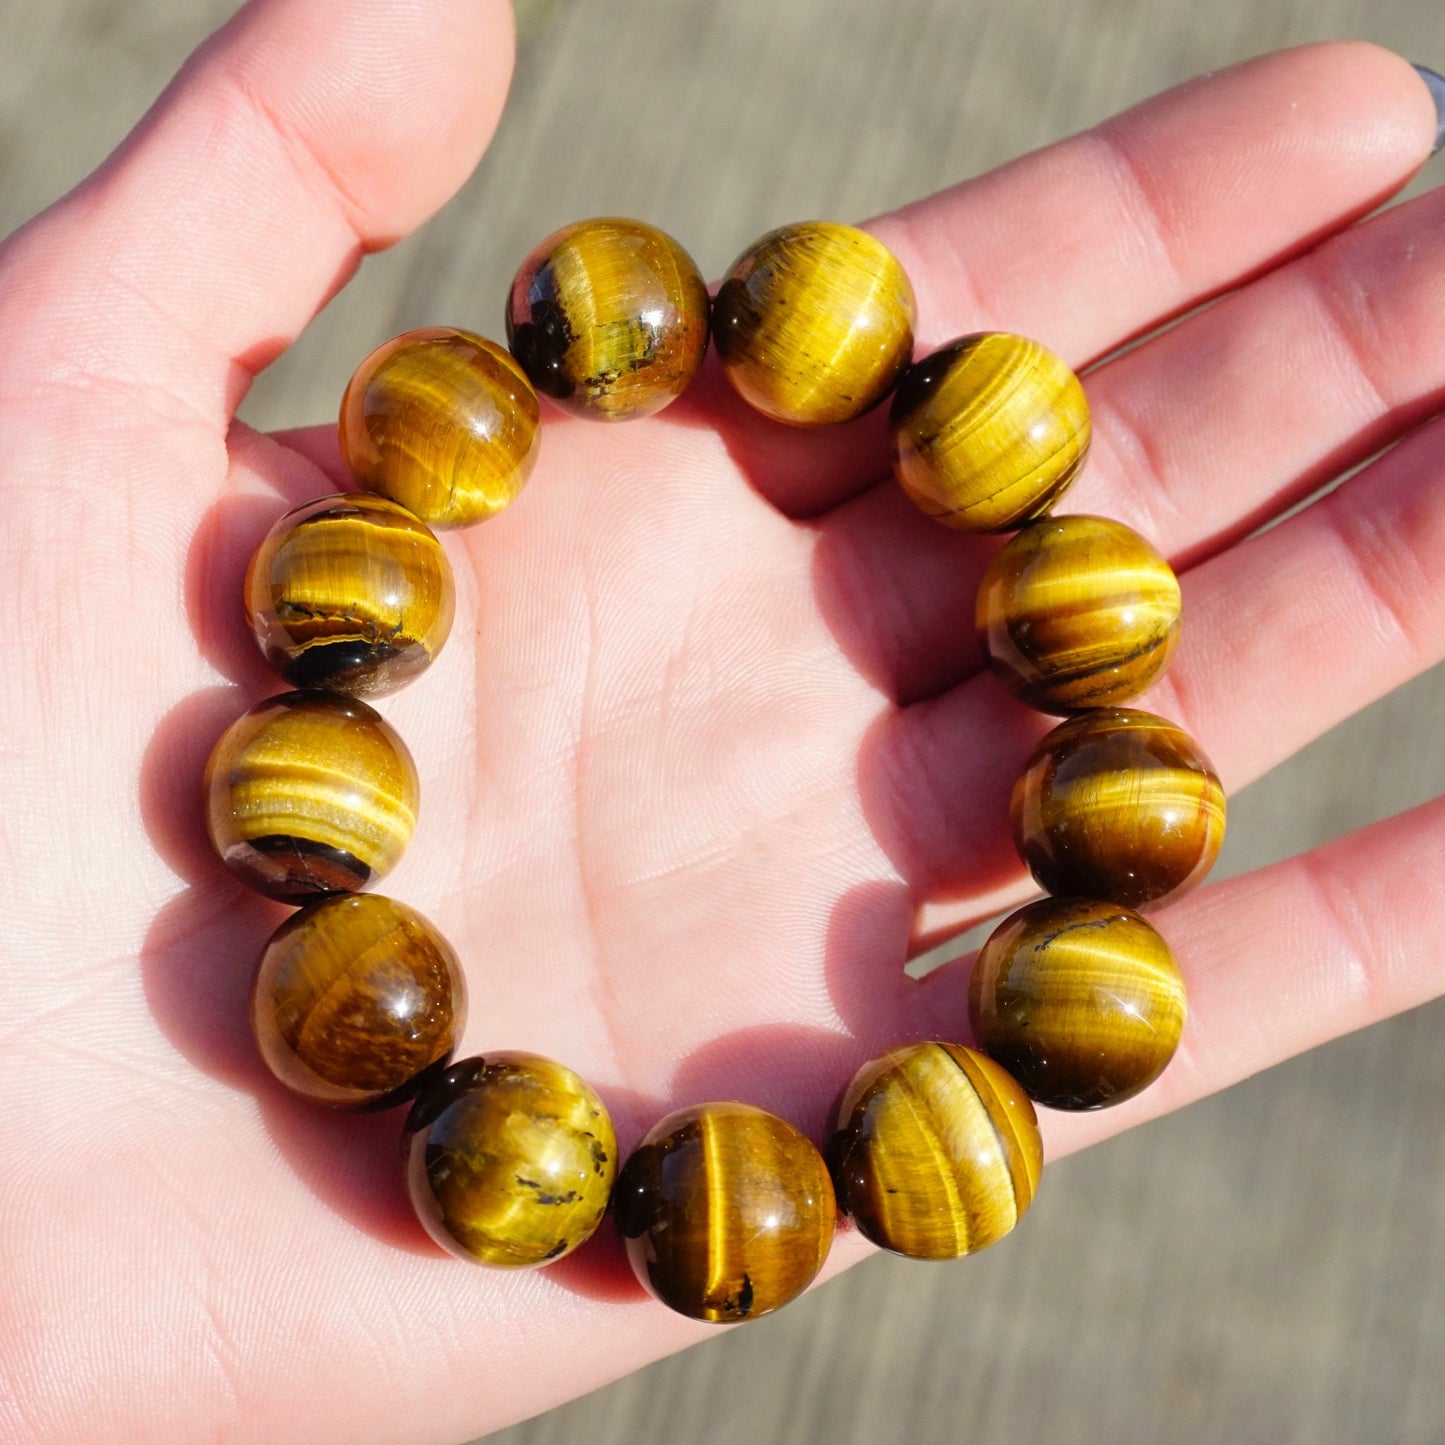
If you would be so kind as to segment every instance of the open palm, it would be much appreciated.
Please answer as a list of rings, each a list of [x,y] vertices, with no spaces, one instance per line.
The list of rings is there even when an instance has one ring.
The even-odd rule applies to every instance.
[[[642,1300],[606,1234],[546,1274],[484,1273],[439,1255],[409,1215],[396,1163],[399,1116],[333,1116],[297,1105],[262,1070],[244,1023],[250,964],[283,910],[237,888],[208,851],[198,816],[200,762],[227,721],[276,687],[240,624],[244,559],[283,507],[344,485],[329,428],[269,440],[229,421],[246,387],[370,249],[402,235],[460,184],[496,122],[510,61],[510,17],[475,0],[257,0],[199,56],[107,168],[0,250],[1,549],[15,641],[0,706],[9,922],[0,989],[6,1110],[0,1192],[0,1433],[6,1441],[453,1442],[564,1399],[708,1332]],[[459,620],[437,666],[384,706],[418,758],[424,799],[417,841],[383,889],[423,909],[457,945],[471,980],[468,1051],[526,1047],[566,1061],[601,1089],[626,1147],[666,1108],[738,1096],[785,1114],[821,1139],[834,1095],[861,1060],[909,1037],[967,1038],[959,968],[914,983],[901,970],[921,917],[967,923],[1028,892],[1006,835],[1006,790],[1044,723],[977,674],[971,595],[988,546],[927,522],[881,477],[881,420],[804,435],[756,419],[710,374],[661,418],[614,429],[548,416],[539,472],[510,512],[447,543],[459,580]],[[1437,194],[1355,225],[1425,159],[1436,124],[1426,89],[1402,60],[1366,47],[1323,47],[1268,58],[1189,86],[1088,134],[875,224],[914,277],[924,347],[990,325],[1035,334],[1080,366],[1216,294],[1226,298],[1090,374],[1095,456],[1067,508],[1118,516],[1151,537],[1184,569],[1187,627],[1170,678],[1144,702],[1189,727],[1234,789],[1442,655],[1445,629],[1445,423],[1423,425],[1445,390],[1445,203]],[[1105,1115],[1043,1121],[1053,1155],[1177,1106],[1313,1044],[1434,996],[1445,979],[1407,938],[1445,928],[1445,809],[1439,801],[1300,859],[1202,891],[1163,916],[1192,993],[1181,1054],[1154,1091]],[[1249,540],[1258,524],[1413,427],[1416,433],[1314,507]],[[845,1235],[830,1268],[864,1253]]]

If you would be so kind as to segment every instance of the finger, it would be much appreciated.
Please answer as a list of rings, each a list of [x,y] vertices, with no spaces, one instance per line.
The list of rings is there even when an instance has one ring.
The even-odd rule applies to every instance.
[[[1091,130],[869,225],[903,260],[918,295],[918,342],[925,350],[968,330],[1000,328],[1037,336],[1077,367],[1310,244],[1369,210],[1401,185],[1429,154],[1435,131],[1434,104],[1414,68],[1391,53],[1363,44],[1324,44],[1266,56],[1177,88]],[[730,445],[757,489],[792,516],[816,516],[874,481],[883,469],[883,414],[826,433],[794,431],[751,414],[714,376],[705,394],[726,428]]]
[[[1445,656],[1445,595],[1437,583],[1445,568],[1445,422],[1433,422],[1339,489],[1290,519],[1188,571],[1183,578],[1186,625],[1171,671],[1138,705],[1177,720],[1201,743],[1231,793],[1253,780],[1336,723]],[[1008,794],[1031,745],[1050,723],[1007,698],[991,676],[980,675],[940,698],[896,713],[879,731],[862,765],[861,789],[875,833],[919,898],[1003,885],[1022,876],[1008,836]]]
[[[0,308],[7,334],[1,378],[83,377],[122,384],[149,404],[224,419],[253,375],[280,351],[355,268],[364,252],[392,243],[437,208],[470,172],[495,127],[511,69],[511,12],[500,0],[255,0],[190,60],[136,131],[88,181],[10,240],[0,254]]]
[[[1375,451],[1440,406],[1445,396],[1445,354],[1436,320],[1445,306],[1445,189],[1360,224],[1091,373],[1087,383],[1096,426],[1092,463],[1059,510],[1117,517],[1141,531],[1180,567],[1208,556]],[[980,661],[970,622],[979,575],[994,547],[931,523],[890,482],[855,499],[819,522],[818,596],[856,660],[880,686],[904,703],[935,694],[977,670]]]

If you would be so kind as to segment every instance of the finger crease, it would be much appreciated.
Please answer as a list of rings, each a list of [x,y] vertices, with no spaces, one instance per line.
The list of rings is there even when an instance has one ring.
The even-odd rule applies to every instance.
[[[1368,357],[1373,348],[1360,333],[1363,325],[1377,340],[1385,334],[1374,314],[1374,306],[1369,290],[1352,277],[1340,247],[1325,247],[1303,259],[1303,274],[1309,296],[1340,355],[1363,390],[1368,416],[1376,420],[1392,414],[1397,404],[1377,378]]]
[[[1146,171],[1133,154],[1129,146],[1116,132],[1114,127],[1105,125],[1094,132],[1097,145],[1102,151],[1115,181],[1123,207],[1136,232],[1145,237],[1153,250],[1157,261],[1162,263],[1171,289],[1182,296],[1194,290],[1188,271],[1172,238],[1174,227],[1156,196]]]
[[[914,214],[904,211],[890,217],[887,228],[889,247],[909,259],[904,263],[915,291],[920,316],[947,315],[967,316],[969,320],[954,329],[961,332],[986,327],[996,315],[983,293],[980,282],[962,251],[959,239],[949,227],[923,214]],[[933,282],[940,277],[946,278],[947,299],[939,303],[934,293],[939,289]],[[946,207],[947,214],[955,214],[954,207]]]
[[[241,71],[227,71],[228,79],[246,107],[264,126],[277,143],[301,182],[304,190],[339,218],[350,232],[357,246],[365,252],[373,248],[362,220],[368,210],[350,190],[346,178],[339,168],[331,164],[322,149],[312,144],[303,130],[291,125],[272,107],[263,91],[250,85]]]
[[[1356,581],[1376,613],[1410,657],[1421,652],[1423,645],[1415,610],[1407,597],[1398,594],[1395,582],[1402,560],[1413,560],[1413,552],[1403,535],[1384,528],[1359,507],[1346,510],[1342,492],[1333,492],[1317,504],[1320,521],[1343,552]],[[1421,571],[1417,561],[1411,569],[1418,578]],[[1428,586],[1421,591],[1428,596]]]
[[[1363,1015],[1372,1017],[1389,1011],[1383,986],[1381,958],[1373,928],[1352,884],[1320,851],[1300,855],[1296,860],[1306,890],[1343,947],[1343,967],[1349,995],[1357,1001]]]
[[[1135,423],[1115,400],[1101,403],[1091,398],[1095,436],[1104,436],[1114,455],[1115,468],[1133,509],[1144,514],[1142,521],[1132,514],[1126,518],[1135,530],[1154,540],[1190,535],[1196,529],[1194,519],[1186,516],[1169,482],[1164,457],[1146,428]]]

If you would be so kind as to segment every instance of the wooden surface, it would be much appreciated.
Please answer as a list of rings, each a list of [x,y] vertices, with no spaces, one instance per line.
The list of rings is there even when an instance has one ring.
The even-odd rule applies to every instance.
[[[1445,1006],[1436,1005],[1320,1051],[1163,1122],[1050,1169],[1033,1212],[1013,1241],[950,1267],[878,1258],[792,1307],[533,1422],[490,1437],[490,1445],[652,1445],[656,1442],[1030,1445],[1034,1442],[1437,1445],[1445,1436],[1445,1052],[1437,1043]],[[266,426],[324,419],[359,356],[401,327],[446,321],[499,333],[505,287],[518,260],[549,229],[589,213],[637,214],[679,235],[714,276],[750,237],[797,216],[862,217],[1004,160],[1197,72],[1279,45],[1325,36],[1367,36],[1441,68],[1445,36],[1438,0],[1224,0],[1204,6],[1148,0],[630,0],[531,0],[513,98],[493,152],[457,203],[420,236],[375,261],[247,401],[246,416]],[[195,42],[234,7],[215,0],[9,0],[0,10],[0,228],[7,231],[98,163]],[[1286,854],[1445,790],[1445,674],[1437,670],[1341,728],[1237,800],[1224,866],[1237,871]]]

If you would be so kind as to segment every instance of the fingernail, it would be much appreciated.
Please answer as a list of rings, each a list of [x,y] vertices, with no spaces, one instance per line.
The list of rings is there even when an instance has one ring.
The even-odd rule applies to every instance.
[[[1431,155],[1439,152],[1445,145],[1445,77],[1438,73],[1422,65],[1417,64],[1413,66],[1428,88],[1434,101],[1437,115],[1437,126],[1435,140]]]

